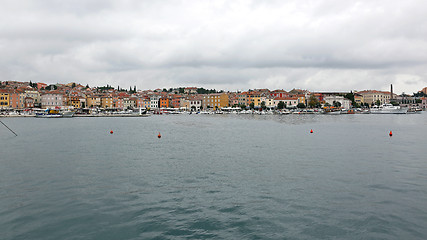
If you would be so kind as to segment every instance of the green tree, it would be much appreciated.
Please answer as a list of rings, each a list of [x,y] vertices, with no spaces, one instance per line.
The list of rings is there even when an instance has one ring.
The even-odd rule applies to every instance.
[[[254,103],[252,101],[249,105],[250,109],[254,109]]]
[[[413,96],[416,97],[427,97],[427,94],[423,93],[425,92],[420,91],[416,93],[413,93]]]
[[[359,105],[355,102],[354,94],[351,92],[346,94],[345,93],[344,97],[350,100],[351,100],[353,106],[356,107]]]
[[[298,103],[297,108],[305,108],[306,107],[304,103]]]
[[[76,84],[74,83],[72,83],[72,88],[75,88],[76,86]]]
[[[57,88],[57,86],[52,84],[48,86],[44,89],[49,90],[56,90]]]
[[[374,103],[378,106],[382,104],[381,103],[380,100],[378,100]]]
[[[240,107],[242,109],[246,109],[246,105],[245,104],[241,104]]]
[[[316,106],[320,105],[320,103],[318,99],[313,95],[312,94],[309,98],[308,105],[312,108],[316,107]]]
[[[283,101],[279,101],[278,105],[277,106],[278,109],[282,109],[285,108],[285,103]]]
[[[266,105],[265,101],[262,101],[261,104],[261,108],[264,109],[266,108]]]

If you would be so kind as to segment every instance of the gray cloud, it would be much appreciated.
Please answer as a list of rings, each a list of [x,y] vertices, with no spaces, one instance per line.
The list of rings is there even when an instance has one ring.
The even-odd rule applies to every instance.
[[[427,44],[426,3],[420,0],[400,1],[342,1],[334,0],[312,1],[173,1],[103,1],[99,0],[85,1],[15,1],[5,0],[0,11],[0,65],[1,79],[29,80],[45,82],[64,82],[73,81],[95,85],[111,84],[125,87],[136,85],[140,88],[157,88],[192,85],[230,90],[267,87],[272,88],[303,88],[314,90],[387,89],[392,82],[398,91],[413,92],[426,86]]]

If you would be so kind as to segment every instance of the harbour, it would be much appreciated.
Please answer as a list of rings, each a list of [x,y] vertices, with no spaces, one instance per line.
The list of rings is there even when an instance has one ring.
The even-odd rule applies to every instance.
[[[209,239],[314,239],[325,238],[348,239],[422,239],[426,236],[427,194],[425,187],[427,183],[424,137],[420,132],[426,132],[427,113],[413,115],[387,114],[352,114],[337,116],[325,114],[286,115],[210,114],[151,115],[147,118],[69,118],[45,120],[36,118],[5,118],[1,120],[17,133],[17,138],[5,128],[0,128],[1,153],[0,184],[1,193],[0,210],[0,227],[4,239],[65,239],[78,233],[83,239],[165,239],[178,238]],[[394,136],[388,136],[391,129]],[[24,146],[26,151],[18,150]]]

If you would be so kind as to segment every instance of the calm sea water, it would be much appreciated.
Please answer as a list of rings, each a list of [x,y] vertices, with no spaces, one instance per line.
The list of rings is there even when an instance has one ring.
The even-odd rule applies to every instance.
[[[427,239],[427,113],[410,115],[347,115],[337,116],[315,115],[294,116],[190,115],[153,116],[146,118],[83,118],[61,119],[10,118],[0,119],[17,133],[17,138],[0,124],[0,239],[255,239]],[[394,137],[387,136],[391,129]],[[156,138],[159,131],[163,138]]]

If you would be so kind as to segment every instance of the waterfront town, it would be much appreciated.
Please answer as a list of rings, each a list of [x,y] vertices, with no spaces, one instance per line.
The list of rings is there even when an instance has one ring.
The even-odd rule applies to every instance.
[[[246,91],[227,92],[194,87],[185,87],[149,90],[138,90],[135,86],[125,89],[109,86],[95,87],[85,86],[77,83],[59,84],[53,84],[12,81],[1,81],[0,86],[0,109],[2,115],[31,113],[36,110],[51,109],[63,109],[72,110],[80,114],[87,114],[103,112],[120,112],[138,109],[144,109],[150,111],[190,111],[188,112],[235,110],[255,110],[259,111],[297,109],[338,109],[342,110],[359,109],[368,109],[374,105],[389,104],[410,108],[415,108],[425,110],[427,106],[427,86],[418,92],[410,95],[393,93],[393,85],[389,86],[391,91],[371,90],[340,92],[314,92],[306,90],[294,89],[288,91],[280,89],[271,90],[267,89],[250,89]]]

